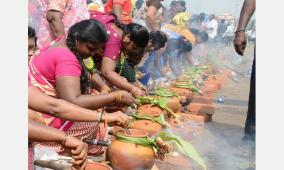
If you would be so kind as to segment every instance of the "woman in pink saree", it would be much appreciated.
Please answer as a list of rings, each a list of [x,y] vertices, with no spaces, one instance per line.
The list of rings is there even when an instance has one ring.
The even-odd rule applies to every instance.
[[[123,91],[117,91],[105,94],[90,95],[90,76],[83,63],[83,59],[93,55],[96,51],[102,47],[107,40],[107,34],[104,26],[97,21],[88,19],[90,20],[84,20],[72,26],[69,31],[66,39],[62,36],[57,38],[54,43],[41,50],[31,61],[29,65],[29,83],[33,86],[37,87],[44,93],[57,98],[63,99],[81,107],[93,110],[97,110],[107,105],[114,103],[126,106],[135,102],[135,100],[130,93]],[[66,134],[82,139],[91,139],[106,140],[107,136],[107,131],[105,122],[76,122],[68,121],[43,114],[45,123],[50,126],[65,131]],[[106,148],[90,144],[88,154],[95,156],[102,153]],[[56,143],[45,143],[41,145],[47,146],[59,153],[64,152],[64,149]]]

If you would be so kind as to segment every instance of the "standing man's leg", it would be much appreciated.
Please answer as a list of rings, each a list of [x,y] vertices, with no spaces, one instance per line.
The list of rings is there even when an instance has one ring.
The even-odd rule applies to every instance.
[[[255,51],[254,53],[254,57],[252,69],[250,84],[250,91],[249,98],[248,109],[246,121],[245,126],[245,139],[255,139],[255,113],[256,109],[255,104],[256,100],[255,95],[256,90],[255,89],[256,84],[255,83],[255,77],[256,79],[255,70]]]

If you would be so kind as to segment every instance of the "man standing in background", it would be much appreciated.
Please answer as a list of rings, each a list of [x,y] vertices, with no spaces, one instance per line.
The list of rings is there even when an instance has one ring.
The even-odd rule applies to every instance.
[[[235,35],[234,44],[236,52],[240,55],[243,55],[246,47],[247,39],[245,34],[245,30],[249,21],[255,10],[255,0],[245,0],[242,8],[238,25]],[[255,48],[254,51],[254,57],[251,76],[250,85],[250,90],[248,108],[247,116],[245,126],[245,131],[244,129],[245,134],[244,139],[250,139],[255,140]]]
[[[218,26],[218,22],[216,21],[215,16],[214,14],[211,14],[209,18],[209,22],[207,23],[206,28],[208,35],[211,41],[216,37],[217,33]]]

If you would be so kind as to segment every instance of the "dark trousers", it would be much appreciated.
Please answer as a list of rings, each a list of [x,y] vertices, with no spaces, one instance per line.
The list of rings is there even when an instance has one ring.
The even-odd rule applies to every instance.
[[[245,135],[255,135],[255,104],[256,100],[255,95],[256,91],[255,86],[255,77],[256,79],[255,70],[256,70],[255,63],[255,50],[254,52],[254,57],[252,69],[250,83],[250,91],[249,98],[248,109],[246,121],[245,126]]]

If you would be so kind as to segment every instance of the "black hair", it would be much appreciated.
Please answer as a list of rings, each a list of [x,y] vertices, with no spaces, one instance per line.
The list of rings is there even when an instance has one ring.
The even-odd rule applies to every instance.
[[[147,29],[143,26],[139,24],[135,23],[126,24],[126,25],[121,23],[118,19],[117,16],[113,13],[109,13],[115,17],[115,19],[114,24],[118,27],[123,30],[123,34],[125,35],[129,34],[130,36],[130,40],[134,42],[134,43],[137,47],[144,48],[147,46],[149,39],[149,33]]]
[[[175,0],[171,1],[170,6],[171,7],[175,7],[175,6],[177,2],[178,1]]]
[[[176,4],[179,3],[183,8],[184,6],[184,8],[183,12],[186,11],[186,5],[185,1],[181,0],[180,0],[176,2]]]
[[[28,38],[34,38],[35,40],[35,45],[37,40],[36,34],[34,28],[33,28],[30,26],[28,26]]]
[[[221,23],[225,23],[225,19],[221,19]]]
[[[199,14],[199,17],[200,21],[204,21],[206,14],[202,12],[202,13]]]
[[[144,2],[144,0],[137,0],[135,4],[136,9],[139,10],[142,6]]]
[[[76,56],[82,68],[82,71],[80,79],[81,91],[82,94],[86,93],[87,91],[90,87],[90,82],[87,71],[83,63],[83,59],[78,53],[75,46],[76,41],[86,42],[95,43],[100,43],[104,44],[108,39],[108,36],[105,27],[98,21],[94,19],[87,19],[89,20],[84,20],[77,23],[72,26],[69,30],[67,38],[66,43],[68,47]]]
[[[128,55],[126,59],[129,64],[133,67],[139,64],[143,57],[145,53],[145,49],[144,48],[140,48],[138,49],[133,52],[128,53]]]
[[[151,41],[154,46],[154,51],[159,50],[159,49],[164,47],[167,41],[167,37],[166,34],[160,31],[152,31],[151,33],[150,31],[149,38],[150,36],[149,41]]]
[[[35,30],[30,26],[28,26],[28,38],[35,38],[36,37]]]

